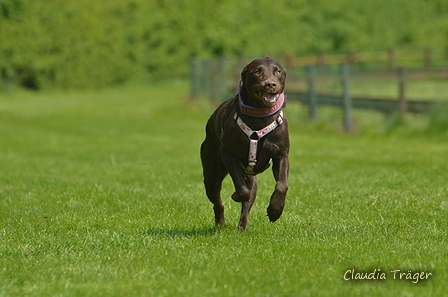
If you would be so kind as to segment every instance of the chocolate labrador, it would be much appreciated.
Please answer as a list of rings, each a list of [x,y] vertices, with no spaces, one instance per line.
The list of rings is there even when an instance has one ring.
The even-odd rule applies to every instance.
[[[285,202],[285,198],[288,188],[288,178],[289,166],[288,155],[290,146],[286,119],[282,109],[285,102],[284,90],[286,77],[286,71],[280,63],[269,57],[257,59],[245,66],[241,74],[241,80],[239,92],[236,96],[222,103],[215,111],[209,119],[206,126],[206,137],[201,147],[201,157],[207,198],[214,204],[215,222],[220,225],[225,223],[224,210],[220,194],[222,182],[227,174],[231,176],[235,189],[232,199],[243,204],[238,226],[239,230],[247,230],[249,213],[255,199],[258,185],[256,175],[266,170],[272,161],[273,174],[276,181],[275,189],[271,197],[267,213],[271,222],[276,221],[282,214]]]

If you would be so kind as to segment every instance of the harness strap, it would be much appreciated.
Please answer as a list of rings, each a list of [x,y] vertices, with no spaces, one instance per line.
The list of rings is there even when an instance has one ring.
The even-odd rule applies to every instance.
[[[244,172],[250,175],[254,175],[254,169],[257,162],[257,152],[258,142],[260,139],[268,134],[283,123],[283,111],[280,111],[279,117],[269,125],[262,129],[257,131],[252,130],[238,115],[239,114],[235,113],[234,118],[242,131],[248,136],[249,140],[248,166],[244,168]]]

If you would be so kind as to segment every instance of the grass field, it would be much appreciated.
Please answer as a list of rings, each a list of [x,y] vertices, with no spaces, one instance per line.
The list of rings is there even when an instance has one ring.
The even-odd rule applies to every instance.
[[[293,104],[286,109],[290,121],[291,153],[290,187],[284,214],[276,223],[268,223],[266,209],[274,184],[270,171],[261,175],[258,197],[251,214],[248,233],[237,232],[240,205],[229,198],[233,191],[229,178],[225,181],[223,192],[227,223],[224,227],[215,227],[212,206],[204,194],[198,148],[204,136],[204,125],[212,109],[206,104],[186,105],[187,85],[178,83],[144,88],[64,93],[24,93],[0,94],[0,296],[448,296],[448,243],[447,239],[448,215],[448,135],[444,133],[427,135],[423,133],[359,133],[351,135],[324,130],[305,123],[299,106]],[[351,272],[358,273],[385,273],[386,280],[353,280]],[[422,272],[428,273],[429,280],[405,279],[409,270],[411,278]]]

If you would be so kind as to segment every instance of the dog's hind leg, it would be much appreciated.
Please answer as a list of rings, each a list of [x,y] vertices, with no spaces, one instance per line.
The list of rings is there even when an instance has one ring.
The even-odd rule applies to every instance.
[[[224,208],[220,194],[223,180],[227,174],[227,171],[225,167],[219,154],[219,150],[211,147],[213,145],[205,140],[201,147],[201,157],[203,169],[204,179],[204,183],[207,197],[214,205],[215,223],[222,226],[225,222],[224,212]]]
[[[215,172],[211,172],[204,169],[204,183],[206,191],[207,198],[214,204],[213,210],[214,208],[215,220],[216,224],[222,225],[225,223],[224,210],[220,193],[222,185],[223,180],[226,175],[226,171]]]
[[[246,176],[246,183],[250,191],[250,199],[247,201],[242,202],[242,207],[240,219],[238,226],[239,231],[246,231],[248,228],[248,220],[249,214],[255,200],[258,186],[257,176]]]

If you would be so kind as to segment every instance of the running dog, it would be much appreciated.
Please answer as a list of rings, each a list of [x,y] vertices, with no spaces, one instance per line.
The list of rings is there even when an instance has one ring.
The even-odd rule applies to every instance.
[[[288,157],[290,144],[286,118],[283,111],[285,100],[284,92],[286,76],[286,70],[280,63],[268,56],[251,62],[242,69],[240,88],[236,96],[222,103],[209,118],[206,127],[206,137],[201,146],[201,156],[206,194],[208,198],[214,205],[215,223],[221,225],[225,223],[224,210],[220,193],[223,180],[227,174],[231,176],[235,189],[232,199],[243,204],[238,229],[244,232],[248,227],[248,216],[256,197],[258,183],[256,175],[266,170],[272,161],[272,169],[276,184],[267,209],[267,214],[271,222],[275,222],[281,215],[283,211],[288,185],[289,162]]]

